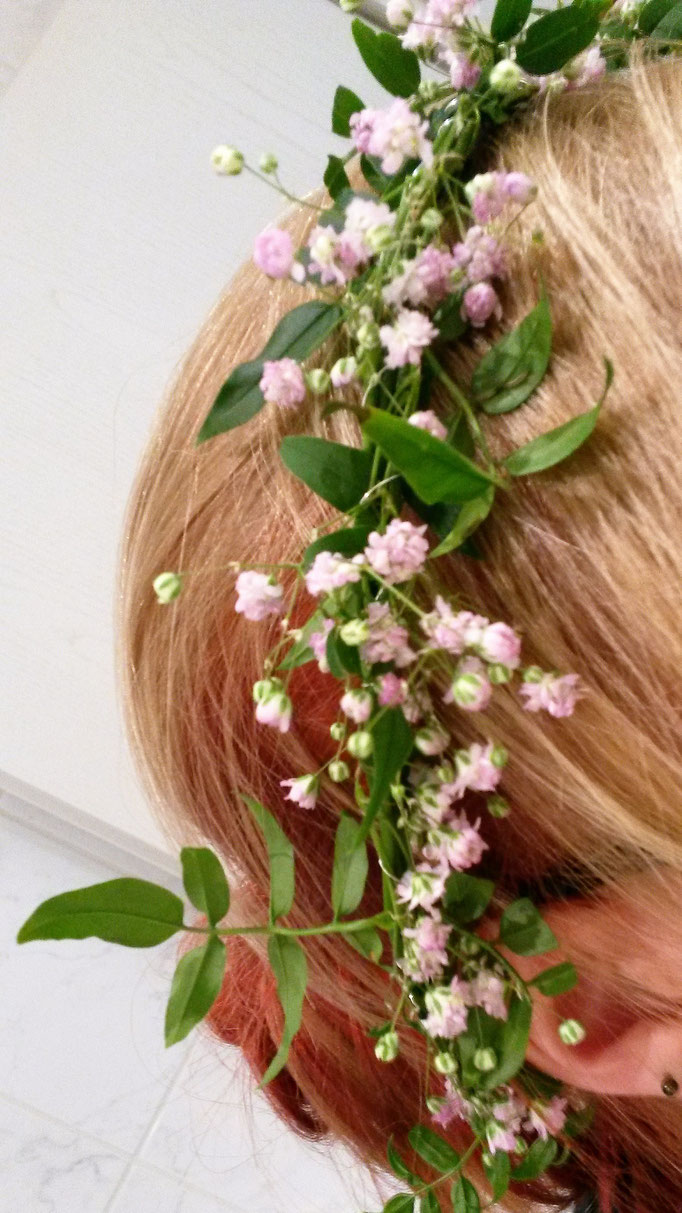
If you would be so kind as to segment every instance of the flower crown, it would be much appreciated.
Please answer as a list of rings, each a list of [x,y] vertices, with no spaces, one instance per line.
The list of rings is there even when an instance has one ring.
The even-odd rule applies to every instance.
[[[388,0],[387,17],[400,33],[378,33],[356,18],[351,31],[366,66],[394,99],[383,109],[368,109],[348,87],[335,91],[331,129],[352,141],[347,156],[329,155],[324,181],[333,204],[320,208],[304,247],[295,249],[288,231],[270,227],[255,240],[254,261],[266,275],[318,290],[282,318],[258,357],[233,369],[198,433],[199,443],[247,422],[263,408],[296,410],[312,397],[322,419],[343,408],[355,414],[363,435],[361,448],[309,435],[284,437],[279,452],[288,470],[337,511],[294,564],[230,566],[236,577],[236,611],[254,622],[279,621],[279,635],[253,692],[257,722],[285,733],[296,723],[287,688],[292,669],[312,661],[341,683],[331,757],[318,771],[294,772],[281,783],[299,811],[313,811],[328,781],[347,787],[355,806],[340,817],[335,841],[330,921],[297,929],[284,925],[295,898],[294,849],[269,809],[244,795],[263,833],[271,864],[270,909],[264,933],[283,1014],[283,1039],[261,1082],[280,1073],[301,1020],[306,984],[305,935],[336,933],[389,974],[395,990],[393,1015],[372,1030],[378,1061],[389,1063],[399,1054],[403,1032],[424,1037],[428,1116],[407,1135],[412,1148],[436,1176],[424,1183],[388,1142],[387,1163],[407,1189],[384,1205],[384,1213],[438,1213],[447,1182],[456,1213],[476,1213],[482,1201],[465,1170],[476,1154],[492,1200],[567,1158],[572,1138],[589,1124],[590,1109],[561,1097],[558,1084],[525,1063],[534,990],[551,997],[570,990],[578,978],[572,963],[551,964],[527,983],[507,957],[551,954],[558,942],[529,897],[505,906],[494,941],[475,931],[494,896],[494,883],[474,871],[486,852],[480,816],[505,817],[511,809],[501,793],[508,753],[488,733],[464,747],[443,723],[438,701],[449,705],[448,714],[484,712],[493,695],[517,694],[524,710],[569,717],[582,691],[576,674],[522,665],[520,637],[507,622],[490,620],[439,594],[431,601],[426,569],[446,552],[475,553],[475,532],[517,477],[533,475],[566,459],[590,437],[613,374],[607,360],[605,389],[593,408],[498,460],[488,447],[479,415],[500,416],[523,405],[543,380],[550,358],[553,325],[544,288],[531,312],[484,354],[465,387],[444,366],[444,348],[503,313],[497,287],[509,272],[505,233],[536,195],[534,183],[521,171],[473,172],[474,152],[496,129],[544,92],[573,89],[627,63],[629,44],[641,40],[667,54],[682,35],[681,6],[672,0],[579,1],[536,17],[528,0],[498,0],[489,32],[475,18],[476,0]],[[206,1016],[223,986],[227,939],[245,928],[221,926],[230,902],[227,876],[213,850],[187,847],[180,852],[185,891],[208,925],[185,926],[181,899],[160,886],[126,877],[66,893],[42,903],[21,928],[18,940],[97,937],[129,946],[153,946],[182,931],[205,932],[206,941],[179,960],[164,1022],[167,1045],[180,1041]],[[253,169],[238,150],[222,145],[212,155],[217,172],[236,175],[247,169],[291,198],[280,182],[276,158],[268,153]],[[368,917],[353,917],[364,896],[370,843],[382,870],[383,910]],[[462,1156],[434,1129],[456,1120],[469,1123],[471,1142]],[[160,603],[178,599],[186,573],[163,572],[153,582]],[[334,334],[340,355],[329,368],[303,369],[304,362]],[[316,603],[303,627],[292,626],[302,586]],[[558,1029],[566,1046],[584,1039],[581,1023],[568,1019]],[[443,417],[429,407],[429,389],[438,382],[449,401]],[[345,166],[357,153],[366,188],[352,188]],[[421,80],[420,59],[429,59],[437,75]],[[277,576],[287,569],[287,593]]]

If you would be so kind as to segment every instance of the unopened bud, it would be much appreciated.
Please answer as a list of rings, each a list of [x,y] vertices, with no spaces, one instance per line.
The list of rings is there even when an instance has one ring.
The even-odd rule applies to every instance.
[[[351,620],[344,624],[339,629],[339,635],[342,641],[347,645],[355,647],[365,643],[369,639],[370,630],[367,621],[360,619]]]
[[[353,757],[363,760],[371,756],[374,748],[374,740],[372,734],[368,731],[362,730],[352,734],[348,739],[348,750]]]
[[[504,767],[508,760],[508,752],[504,746],[500,743],[494,743],[490,753],[490,760],[495,767],[500,768]]]
[[[442,753],[450,743],[450,735],[445,731],[437,727],[431,726],[425,726],[417,731],[415,735],[414,742],[418,750],[423,754],[427,756],[435,756]]]
[[[443,214],[437,209],[432,207],[425,210],[420,219],[421,226],[424,231],[431,232],[437,231],[441,226],[443,222]]]
[[[446,1052],[438,1052],[434,1058],[434,1066],[438,1073],[448,1076],[453,1076],[457,1071],[457,1062],[452,1053]]]
[[[342,783],[350,777],[350,769],[347,763],[342,760],[334,760],[329,764],[328,771],[328,775],[332,782],[338,783]]]
[[[272,695],[279,692],[282,688],[281,680],[277,678],[268,678],[256,682],[253,687],[253,698],[254,702],[259,703],[263,702]]]
[[[581,1022],[575,1019],[568,1019],[563,1021],[559,1026],[558,1032],[561,1040],[565,1045],[574,1046],[579,1044],[586,1038],[586,1031]]]
[[[365,241],[369,246],[373,253],[377,254],[382,252],[390,246],[394,238],[393,229],[387,224],[381,224],[370,227],[365,234]]]
[[[488,666],[487,670],[488,678],[493,685],[501,685],[507,683],[511,680],[513,672],[511,668],[500,663],[496,663]]]
[[[503,797],[499,795],[493,795],[487,798],[487,809],[492,817],[500,819],[507,817],[511,811],[508,801]]]
[[[438,81],[432,80],[423,80],[420,84],[417,91],[420,98],[427,102],[433,101],[438,95],[440,87]]]
[[[305,377],[309,389],[315,394],[322,394],[328,391],[330,384],[330,378],[328,372],[322,368],[316,368],[308,372]]]
[[[342,721],[338,721],[331,724],[329,732],[332,739],[339,741],[344,738],[346,732],[346,728]]]
[[[276,172],[278,168],[278,158],[272,153],[265,153],[260,157],[259,166],[262,172],[266,174],[272,174]]]
[[[397,1032],[393,1031],[387,1031],[378,1039],[375,1045],[375,1053],[378,1059],[384,1062],[391,1062],[397,1057],[399,1050],[399,1044]]]
[[[379,329],[376,323],[370,322],[366,322],[361,324],[356,334],[359,347],[363,350],[370,350],[378,347],[380,343]]]
[[[162,604],[168,604],[178,597],[182,588],[182,580],[181,575],[173,572],[166,571],[161,573],[154,579],[153,586],[158,601]]]
[[[489,74],[489,86],[495,91],[502,94],[512,94],[517,92],[522,81],[522,71],[516,62],[510,59],[504,59],[493,66]]]
[[[427,1109],[432,1115],[436,1114],[442,1109],[446,1102],[444,1098],[439,1096],[428,1096],[425,1101]]]
[[[244,154],[235,148],[227,145],[220,145],[213,149],[211,156],[211,162],[216,171],[221,174],[228,175],[238,175],[242,172],[244,165]]]
[[[489,1072],[493,1070],[497,1064],[497,1056],[495,1052],[492,1048],[480,1048],[474,1054],[473,1063],[476,1069],[483,1073]]]
[[[362,6],[363,0],[339,0],[339,4],[342,11],[348,13],[354,13],[360,10]]]

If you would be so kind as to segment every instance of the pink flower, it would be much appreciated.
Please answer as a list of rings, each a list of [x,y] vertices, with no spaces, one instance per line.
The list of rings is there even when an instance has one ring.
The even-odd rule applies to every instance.
[[[358,559],[350,560],[341,554],[327,551],[321,551],[316,555],[310,568],[305,575],[305,581],[309,594],[316,596],[329,593],[348,584],[359,582],[362,571]]]
[[[254,248],[254,260],[257,266],[270,277],[277,279],[287,277],[292,269],[293,261],[293,242],[290,234],[286,231],[279,228],[267,228],[256,237]]]
[[[351,114],[349,122],[351,133],[356,148],[360,153],[370,154],[370,146],[379,110],[367,108]]]
[[[420,0],[388,0],[386,7],[386,17],[390,25],[398,27],[404,27],[414,15],[416,8],[420,6]]]
[[[266,402],[285,408],[292,409],[305,400],[305,383],[300,366],[293,359],[286,357],[276,361],[264,361],[263,372],[259,385]]]
[[[390,306],[398,306],[405,303],[433,308],[450,294],[453,288],[451,276],[455,263],[452,253],[435,245],[429,244],[414,259],[403,262],[403,271],[387,285],[382,292],[384,300]]]
[[[502,174],[503,179],[501,183],[502,192],[510,200],[520,205],[525,205],[537,196],[537,185],[524,173],[515,171]],[[599,55],[598,48],[594,48]]]
[[[465,186],[465,193],[470,202],[475,223],[486,225],[500,215],[509,198],[504,190],[504,180],[505,174],[501,172],[490,172],[474,176]]]
[[[467,789],[482,792],[493,792],[496,788],[502,775],[502,766],[493,761],[495,750],[493,743],[486,744],[472,743],[467,750],[459,750],[456,756],[457,775],[455,780],[445,786],[454,799],[460,799]]]
[[[461,709],[472,712],[483,711],[488,706],[492,693],[492,687],[483,664],[477,657],[464,657],[458,664],[455,676],[448,690],[443,697],[446,703],[455,702]]]
[[[439,594],[435,601],[435,609],[421,619],[421,626],[434,648],[442,648],[455,655],[461,654],[466,647],[473,647],[478,644],[485,628],[488,624],[488,619],[468,611],[454,612],[451,605]]]
[[[334,621],[326,617],[322,622],[320,629],[310,634],[308,641],[310,647],[317,661],[319,669],[323,673],[329,673],[329,667],[326,656],[326,649],[328,637],[334,626]]]
[[[439,912],[434,909],[432,916],[422,915],[418,919],[415,927],[408,927],[403,930],[403,936],[409,941],[403,963],[398,962],[402,970],[418,980],[427,981],[441,976],[444,968],[448,961],[447,944],[451,929],[448,924],[443,924]]]
[[[516,1140],[517,1136],[514,1131],[503,1126],[494,1123],[488,1125],[486,1132],[488,1147],[491,1153],[496,1153],[497,1151],[514,1152],[516,1148]]]
[[[581,692],[579,684],[579,676],[573,673],[562,676],[554,673],[545,673],[536,667],[531,667],[525,673],[519,692],[525,699],[524,708],[529,711],[534,712],[545,710],[552,716],[558,718],[570,716],[573,712]]]
[[[494,314],[498,319],[501,315],[501,304],[493,287],[488,282],[477,282],[466,290],[463,297],[462,314],[474,327],[483,327],[490,317]]]
[[[427,528],[425,524],[418,527],[408,521],[393,519],[383,534],[375,531],[370,533],[364,555],[374,572],[390,585],[398,584],[409,579],[423,570],[428,550],[428,542],[424,536]]]
[[[312,231],[308,239],[308,245],[310,252],[310,260],[307,273],[320,275],[321,284],[333,284],[343,286],[352,276],[352,266],[341,264],[340,235],[330,226],[317,225]]]
[[[319,786],[319,779],[317,775],[308,774],[298,777],[284,780],[280,780],[280,786],[290,789],[285,799],[290,800],[306,810],[315,808]]]
[[[433,410],[424,410],[413,413],[408,419],[408,423],[429,433],[434,437],[443,440],[447,439],[447,429],[439,419]]]
[[[368,621],[370,628],[370,635],[367,641],[362,647],[362,658],[369,664],[392,661],[399,669],[415,659],[415,654],[408,644],[409,636],[407,629],[397,622],[391,613],[387,604],[375,602],[371,602],[368,607]]]
[[[486,626],[477,647],[480,655],[485,661],[504,665],[511,669],[516,669],[520,663],[521,643],[520,637],[506,624],[502,622],[497,622]]]
[[[363,689],[349,690],[343,695],[340,701],[340,708],[343,713],[356,724],[366,723],[372,712],[373,702],[371,693]]]
[[[472,1108],[471,1104],[462,1098],[450,1080],[446,1078],[445,1083],[445,1098],[444,1102],[437,1112],[431,1115],[434,1123],[442,1127],[447,1127],[453,1119],[465,1119],[470,1115]]]
[[[433,148],[427,137],[428,124],[413,112],[405,99],[397,97],[388,108],[380,110],[364,110],[351,116],[350,125],[352,136],[357,150],[380,158],[382,171],[390,175],[399,171],[406,159],[420,158],[429,167],[433,160]]]
[[[273,614],[280,614],[284,607],[282,587],[269,575],[255,571],[248,570],[240,573],[236,581],[237,601],[235,605],[235,611],[243,614],[248,620],[259,621]]]
[[[606,72],[606,62],[598,46],[592,46],[574,59],[570,66],[570,72],[566,68],[569,79],[569,88],[577,88],[600,78]]]
[[[447,1038],[453,1038],[465,1031],[467,1026],[468,985],[455,975],[449,986],[438,986],[426,991],[424,1002],[428,1013],[422,1022],[422,1027],[431,1036]]]
[[[381,675],[379,679],[378,701],[381,706],[393,707],[401,705],[405,702],[407,695],[407,683],[405,679],[400,678],[395,674],[391,672]]]
[[[537,1109],[531,1109],[525,1127],[537,1132],[541,1139],[546,1140],[550,1134],[554,1136],[561,1132],[566,1122],[568,1102],[565,1098],[554,1096],[548,1104],[542,1105]]]
[[[476,6],[476,0],[429,0],[426,12],[426,19],[434,25],[442,27],[461,27],[464,23],[466,16],[473,11]]]
[[[357,377],[357,363],[354,357],[339,358],[332,368],[330,375],[330,379],[333,386],[337,388],[343,387],[355,381]]]
[[[480,970],[470,984],[472,1004],[482,1007],[489,1015],[504,1020],[508,1018],[508,1010],[504,999],[505,989],[504,982],[496,975],[488,970]]]
[[[403,307],[397,314],[394,325],[382,325],[379,331],[381,342],[388,352],[385,361],[386,368],[396,368],[407,364],[420,365],[423,350],[437,337],[438,331],[427,316],[420,312]]]
[[[468,231],[464,240],[453,247],[453,260],[456,267],[465,271],[466,279],[469,285],[494,277],[500,278],[505,277],[508,269],[506,251],[496,238],[479,225],[474,225]]]
[[[396,213],[385,203],[379,203],[370,199],[360,198],[353,198],[346,208],[343,235],[356,236],[364,238],[371,229],[379,227],[393,228],[396,220]],[[371,255],[372,249],[367,246],[366,259]]]
[[[453,89],[458,91],[472,89],[478,82],[481,72],[481,67],[470,60],[464,53],[454,52],[447,55],[450,69],[450,78]]]
[[[462,871],[480,862],[484,852],[488,847],[478,831],[463,814],[452,820],[452,828],[448,825],[428,830],[428,843],[423,849],[424,858],[437,867],[448,867],[458,871]]]
[[[292,713],[292,705],[291,701],[284,691],[275,691],[257,703],[255,715],[258,722],[275,728],[282,733],[288,732],[291,723]]]
[[[419,864],[416,870],[408,870],[401,878],[396,887],[396,894],[397,900],[408,905],[409,910],[413,910],[418,906],[428,911],[432,910],[435,904],[442,898],[445,888],[446,876],[441,869],[433,869],[427,864]]]

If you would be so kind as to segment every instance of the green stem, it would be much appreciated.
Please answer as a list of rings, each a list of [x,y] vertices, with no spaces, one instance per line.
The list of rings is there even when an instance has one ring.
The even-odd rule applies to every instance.
[[[494,477],[496,484],[501,485],[501,478],[498,476],[496,466],[488,446],[487,441],[470,402],[461,390],[450,377],[430,350],[426,350],[425,358],[436,375],[447,389],[452,398],[458,405],[464,414],[474,439],[478,444],[483,455],[488,465],[488,470]]]
[[[376,915],[346,922],[335,922],[300,928],[292,928],[270,924],[221,928],[201,927],[194,927],[183,924],[182,929],[191,933],[214,934],[221,936],[248,935],[262,934],[286,936],[308,936],[327,935],[337,933],[350,933],[377,926],[385,929],[385,916],[383,912]]]

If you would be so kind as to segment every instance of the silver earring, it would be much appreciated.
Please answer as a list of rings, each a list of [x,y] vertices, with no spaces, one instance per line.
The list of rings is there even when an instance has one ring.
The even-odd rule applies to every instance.
[[[662,1082],[661,1087],[663,1094],[667,1097],[673,1097],[679,1092],[679,1083],[672,1075],[666,1075]]]

